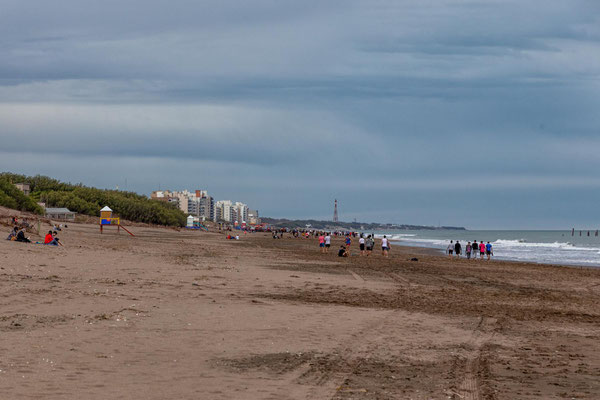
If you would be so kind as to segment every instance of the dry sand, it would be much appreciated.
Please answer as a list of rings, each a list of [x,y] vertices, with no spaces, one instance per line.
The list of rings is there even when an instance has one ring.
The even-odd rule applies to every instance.
[[[74,224],[60,234],[64,248],[0,241],[0,399],[509,399],[600,398],[600,270],[501,262],[453,261],[417,249],[393,247],[390,260],[378,255],[340,259],[333,253],[320,255],[315,239],[273,239],[267,234],[243,235],[240,241],[227,241],[219,234],[144,227],[132,227],[136,237],[113,231],[100,235],[97,225]]]

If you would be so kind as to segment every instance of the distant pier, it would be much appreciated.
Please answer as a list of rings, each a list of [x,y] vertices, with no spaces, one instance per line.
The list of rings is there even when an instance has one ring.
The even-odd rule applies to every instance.
[[[599,231],[597,228],[594,232],[594,236],[597,237],[599,236]],[[576,232],[575,228],[572,228],[571,235],[571,236],[575,236],[575,232]],[[579,234],[579,236],[583,236],[583,232],[585,232],[585,230],[578,230]],[[587,236],[590,237],[592,232],[591,230],[587,230]]]

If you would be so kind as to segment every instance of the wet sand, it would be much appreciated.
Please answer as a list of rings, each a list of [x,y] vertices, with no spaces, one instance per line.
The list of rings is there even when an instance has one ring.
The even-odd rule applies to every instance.
[[[423,249],[394,247],[388,260],[376,252],[370,258],[355,256],[343,260],[334,254],[341,241],[335,239],[330,254],[320,255],[316,239],[273,239],[267,234],[243,235],[240,241],[228,241],[220,234],[132,226],[135,237],[110,231],[100,236],[97,225],[73,224],[59,235],[67,247],[59,248],[0,241],[0,399],[523,399],[600,398],[600,270],[508,262],[452,261]]]

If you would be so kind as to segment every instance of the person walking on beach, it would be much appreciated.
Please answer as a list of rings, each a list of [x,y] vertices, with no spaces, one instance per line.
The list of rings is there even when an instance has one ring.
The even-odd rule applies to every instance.
[[[485,246],[487,258],[488,262],[490,259],[491,255],[493,255],[492,246],[492,244],[488,241],[486,245]]]
[[[382,255],[387,258],[388,257],[388,253],[390,249],[390,246],[389,241],[385,235],[384,235],[382,239]]]
[[[451,260],[453,258],[453,254],[455,246],[452,240],[451,239],[450,243],[447,248],[447,252]]]
[[[350,236],[350,234],[348,234],[347,236],[346,234],[345,243],[346,249],[349,250],[350,248],[350,247],[352,240]]]
[[[367,256],[371,255],[374,245],[374,241],[372,235],[369,235],[365,241]]]
[[[465,253],[468,260],[469,259],[471,258],[472,247],[471,242],[468,242],[465,249]]]
[[[486,246],[483,241],[481,241],[479,247],[480,255],[480,259],[483,261],[486,250]]]
[[[321,233],[319,237],[318,236],[319,244],[319,245],[321,253],[325,253],[325,238],[322,233]]]
[[[365,239],[363,236],[363,234],[361,234],[359,240],[360,255],[362,256],[365,255]]]
[[[328,232],[325,237],[325,253],[328,253],[328,251],[331,245],[331,236],[329,232]]]
[[[472,246],[473,259],[476,259],[478,255],[479,250],[479,246],[476,240],[474,240]]]
[[[459,258],[460,258],[462,248],[461,245],[457,239],[457,241],[455,245],[455,250],[457,260]]]

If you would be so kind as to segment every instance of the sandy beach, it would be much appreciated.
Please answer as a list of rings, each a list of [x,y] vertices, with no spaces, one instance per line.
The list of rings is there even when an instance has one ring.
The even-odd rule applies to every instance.
[[[376,252],[370,257],[359,257],[355,247],[351,258],[340,259],[335,252],[342,239],[334,239],[330,254],[319,254],[317,239],[271,238],[270,234],[245,234],[239,241],[225,240],[223,234],[138,226],[130,227],[136,237],[110,230],[101,235],[96,224],[72,224],[59,235],[66,246],[58,248],[0,240],[0,398],[5,399],[588,399],[600,399],[600,269],[499,262],[452,261],[423,249],[394,247],[388,260]]]

